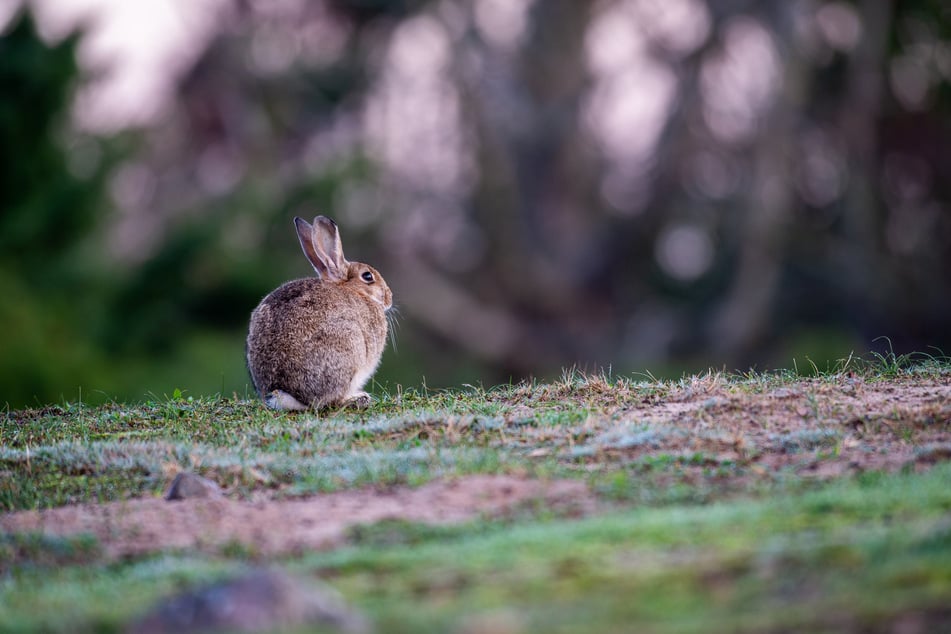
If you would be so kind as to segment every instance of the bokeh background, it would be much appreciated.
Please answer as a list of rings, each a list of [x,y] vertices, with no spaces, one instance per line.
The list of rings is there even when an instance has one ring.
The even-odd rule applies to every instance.
[[[564,367],[667,375],[704,368],[820,367],[852,351],[951,351],[951,5],[941,0],[759,0],[86,0],[3,0],[0,13],[0,402],[16,407],[66,400],[142,399],[172,394],[249,394],[242,349],[249,313],[264,294],[285,280],[310,274],[292,229],[292,216],[330,215],[339,222],[348,256],[379,267],[393,288],[401,316],[396,350],[387,350],[378,379],[383,386],[444,386],[559,375]]]

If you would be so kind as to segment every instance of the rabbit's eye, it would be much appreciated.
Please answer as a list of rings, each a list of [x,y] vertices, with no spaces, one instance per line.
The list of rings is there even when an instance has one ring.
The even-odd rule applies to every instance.
[[[374,277],[372,273],[368,271],[364,271],[360,276],[362,280],[369,284],[369,283],[373,283],[374,279]]]

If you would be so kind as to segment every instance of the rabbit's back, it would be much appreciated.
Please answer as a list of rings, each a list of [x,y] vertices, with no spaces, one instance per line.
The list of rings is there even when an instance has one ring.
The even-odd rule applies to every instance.
[[[363,383],[376,368],[385,344],[387,326],[383,307],[332,282],[315,278],[305,278],[285,283],[265,297],[252,314],[247,344],[248,366],[255,386],[262,395],[278,390],[285,392],[305,405],[320,406],[339,403],[347,397],[355,383]]]

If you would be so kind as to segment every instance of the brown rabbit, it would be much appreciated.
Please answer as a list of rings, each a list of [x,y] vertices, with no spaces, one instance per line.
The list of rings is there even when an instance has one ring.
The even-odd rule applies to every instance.
[[[377,368],[387,339],[387,312],[392,306],[392,293],[377,270],[366,264],[347,261],[344,257],[339,231],[335,223],[327,217],[317,215],[312,225],[295,216],[294,222],[303,251],[317,273],[317,277],[287,282],[266,296],[252,313],[247,341],[247,364],[255,387],[269,408],[299,410],[349,404],[366,407],[371,397],[361,390]]]

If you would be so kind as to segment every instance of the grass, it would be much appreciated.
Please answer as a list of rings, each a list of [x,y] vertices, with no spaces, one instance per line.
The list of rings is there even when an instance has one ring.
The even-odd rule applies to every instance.
[[[647,509],[570,523],[560,521],[413,548],[391,547],[352,550],[314,556],[297,567],[333,580],[347,595],[364,597],[364,608],[374,611],[384,631],[445,631],[464,613],[505,611],[517,616],[528,631],[634,631],[644,629],[675,631],[740,631],[836,629],[843,624],[867,629],[908,610],[941,612],[951,591],[951,531],[946,515],[951,509],[950,470],[945,467],[924,476],[912,475],[869,483],[852,483],[786,500],[717,504],[702,507]],[[890,606],[881,606],[881,596],[889,596]],[[892,519],[897,514],[903,524],[897,527]],[[909,488],[916,490],[913,499],[906,498]]]
[[[386,632],[500,631],[551,632],[602,631],[711,632],[942,630],[951,626],[951,405],[947,397],[951,366],[946,358],[889,356],[867,362],[851,359],[825,371],[729,374],[712,372],[675,381],[568,373],[558,382],[440,391],[385,391],[369,410],[312,416],[269,412],[256,402],[230,398],[191,398],[178,394],[136,405],[113,403],[96,408],[73,403],[0,414],[0,512],[160,495],[173,474],[186,469],[215,480],[231,498],[285,498],[366,486],[417,485],[436,478],[488,472],[585,481],[602,511],[574,519],[541,507],[444,527],[394,520],[350,528],[346,547],[288,558],[260,556],[252,544],[231,543],[215,552],[172,551],[114,560],[95,538],[0,533],[0,631],[94,631],[119,629],[170,590],[267,563],[323,578]]]
[[[294,571],[327,579],[386,632],[442,632],[468,623],[500,621],[518,626],[516,631],[812,631],[891,631],[909,615],[935,627],[948,625],[951,590],[951,469],[946,463],[926,473],[869,478],[830,485],[825,489],[787,498],[628,510],[578,521],[554,520],[505,526],[481,523],[445,529],[388,523],[360,528],[351,547],[281,563]],[[237,557],[163,556],[115,565],[89,564],[51,569],[20,568],[0,586],[0,605],[11,628],[71,631],[81,622],[90,630],[116,628],[173,587],[216,578],[249,565]]]

